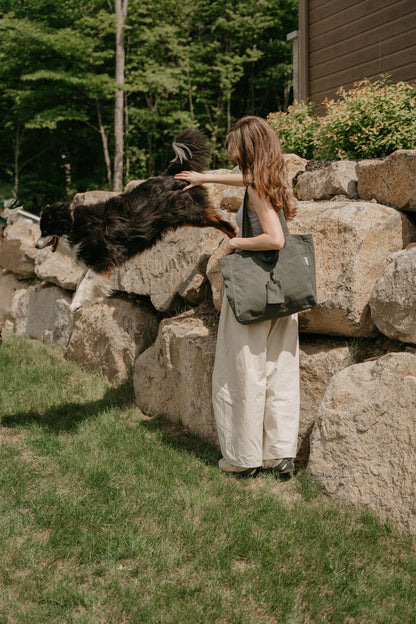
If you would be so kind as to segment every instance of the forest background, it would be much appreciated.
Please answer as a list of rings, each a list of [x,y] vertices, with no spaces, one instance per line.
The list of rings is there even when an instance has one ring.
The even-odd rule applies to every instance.
[[[159,175],[172,157],[171,143],[174,135],[185,127],[200,128],[206,132],[212,147],[212,168],[231,166],[223,147],[225,135],[233,122],[245,114],[267,115],[271,112],[285,109],[291,101],[292,49],[285,36],[297,27],[297,0],[183,0],[179,3],[171,0],[0,0],[0,198],[17,196],[27,209],[36,213],[44,202],[62,200],[78,192],[99,188],[121,190],[125,181]]]

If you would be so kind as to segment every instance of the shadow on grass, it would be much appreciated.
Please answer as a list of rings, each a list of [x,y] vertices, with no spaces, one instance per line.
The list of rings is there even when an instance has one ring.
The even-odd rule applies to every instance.
[[[217,465],[220,454],[219,450],[211,443],[189,432],[182,424],[169,421],[166,417],[161,415],[142,422],[145,428],[152,432],[159,432],[162,442],[166,445],[178,451],[192,455],[201,460],[207,465]]]
[[[67,431],[68,432],[75,431],[78,425],[84,421],[93,418],[106,409],[121,408],[133,404],[132,384],[130,379],[119,386],[108,388],[101,399],[84,403],[71,402],[55,405],[48,408],[36,410],[23,411],[1,417],[0,422],[1,426],[6,427],[17,427],[32,424],[36,424],[49,430],[56,433]]]
[[[116,408],[123,409],[134,404],[134,398],[132,382],[129,377],[121,386],[108,388],[101,399],[84,403],[78,402],[70,402],[54,405],[48,408],[36,410],[22,411],[2,416],[0,420],[0,425],[4,427],[21,427],[27,425],[36,424],[54,433],[67,432],[74,432],[81,423],[87,420],[95,418],[103,411]],[[208,465],[218,465],[219,451],[214,445],[191,433],[181,423],[173,423],[163,416],[157,416],[142,421],[141,425],[149,431],[160,433],[162,443],[179,451],[188,453],[203,461]]]

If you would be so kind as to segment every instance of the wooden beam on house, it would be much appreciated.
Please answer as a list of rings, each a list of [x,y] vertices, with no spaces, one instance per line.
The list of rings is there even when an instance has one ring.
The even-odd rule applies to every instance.
[[[309,68],[308,23],[308,0],[299,0],[299,14],[298,18],[299,34],[299,39],[298,43],[299,47],[299,94],[297,99],[304,100],[308,98],[309,94]]]
[[[293,100],[299,100],[299,32],[300,31],[296,30],[289,33],[286,38],[288,42],[292,42],[292,52],[293,84]]]

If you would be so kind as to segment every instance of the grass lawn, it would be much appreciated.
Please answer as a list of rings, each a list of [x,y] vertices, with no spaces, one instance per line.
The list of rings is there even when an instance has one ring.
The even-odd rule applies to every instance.
[[[416,622],[416,553],[413,539],[367,513],[341,507],[325,498],[305,474],[299,473],[291,481],[279,481],[268,475],[242,482],[217,470],[218,451],[162,418],[146,419],[134,405],[130,383],[118,389],[102,378],[64,360],[60,352],[33,341],[13,337],[5,340],[0,350],[0,624],[80,623],[84,624],[161,623],[298,624],[309,623],[393,623],[408,624]]]

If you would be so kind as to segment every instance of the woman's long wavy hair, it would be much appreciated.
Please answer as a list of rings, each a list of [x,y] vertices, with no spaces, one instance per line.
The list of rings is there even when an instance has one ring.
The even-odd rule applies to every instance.
[[[259,195],[267,197],[277,212],[283,209],[286,220],[293,219],[296,213],[296,207],[293,195],[287,182],[286,168],[278,137],[275,132],[264,119],[254,116],[245,116],[234,125],[228,134],[226,140],[226,146],[232,158],[235,159],[243,175],[244,182],[251,185],[258,191]]]

